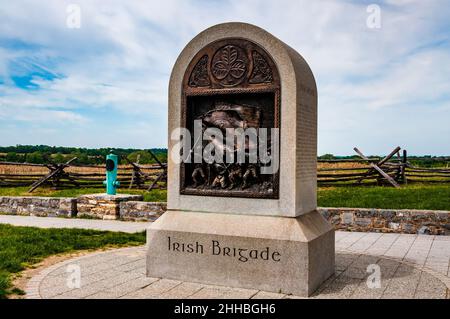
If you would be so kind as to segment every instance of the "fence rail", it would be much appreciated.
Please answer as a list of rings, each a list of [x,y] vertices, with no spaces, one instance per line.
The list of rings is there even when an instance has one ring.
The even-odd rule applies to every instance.
[[[319,186],[374,185],[380,185],[387,184],[397,188],[403,184],[412,183],[450,183],[450,157],[428,158],[408,157],[407,151],[397,147],[384,158],[370,158],[364,155],[362,151],[355,147],[354,150],[359,158],[348,159],[318,159],[317,180]],[[58,189],[69,188],[80,188],[87,187],[98,188],[103,187],[103,181],[105,177],[105,167],[101,165],[76,165],[76,157],[61,165],[50,161],[44,164],[5,162],[0,162],[0,187],[29,186],[31,192],[42,185],[51,186]],[[165,188],[167,183],[167,164],[161,162],[153,153],[148,151],[157,164],[147,165],[139,165],[140,155],[134,163],[126,157],[121,157],[127,165],[120,165],[118,175],[118,179],[123,187],[151,190],[155,188]],[[432,164],[433,168],[418,167],[416,163],[421,160]],[[433,167],[437,165],[447,167]]]
[[[332,169],[318,169],[318,173],[317,176],[319,185],[331,184],[343,182],[354,182],[354,184],[381,184],[384,182],[378,174],[373,174],[367,175],[363,172],[368,170],[366,168],[358,169],[352,169],[350,170],[359,172],[348,173],[349,169],[335,168]],[[450,170],[442,170],[419,168],[412,166],[406,166],[404,171],[405,183],[415,182],[430,183],[450,183]],[[393,178],[396,179],[400,173],[397,169],[385,169],[384,171]],[[360,178],[364,177],[364,182],[360,182]],[[330,172],[334,172],[331,175]]]
[[[399,154],[397,159],[390,158],[387,162],[380,159],[354,159],[332,160],[319,160],[318,175],[318,184],[322,186],[330,186],[342,184],[347,185],[360,185],[385,184],[387,180],[382,176],[373,170],[373,165],[377,163],[383,163],[379,167],[393,180],[402,184],[411,183],[450,183],[450,168],[446,167],[442,167],[428,168],[415,166],[409,162],[405,151],[402,158]],[[444,160],[448,160],[448,158],[443,158],[438,161]],[[346,167],[352,165],[357,167]],[[417,157],[412,160],[419,160]],[[423,160],[430,160],[427,157]],[[330,165],[334,167],[325,167]]]
[[[368,161],[360,160],[334,160],[332,161],[319,161],[317,173],[318,185],[323,186],[356,185],[378,185],[386,183],[386,179],[381,176],[368,165]],[[395,160],[387,162],[380,166],[386,174],[400,183],[450,183],[450,169],[442,168],[426,168],[413,166],[409,163],[402,164],[400,161]],[[55,180],[48,180],[44,185],[60,189],[79,187],[102,188],[105,177],[104,166],[96,165],[88,165],[84,166],[72,164],[65,169],[68,176]],[[43,164],[15,163],[0,162],[0,187],[9,187],[30,186],[37,181],[44,178],[48,175],[49,169],[47,165]],[[158,179],[162,171],[160,165],[137,165],[146,178],[136,179],[136,168],[130,165],[121,165],[119,169],[118,179],[124,188],[147,189]],[[165,188],[165,183],[156,182],[154,186],[158,188]],[[346,167],[350,163],[358,167]],[[328,167],[338,165],[342,163],[342,167]],[[78,183],[76,187],[73,182]]]
[[[0,162],[0,187],[10,187],[31,186],[43,179],[42,185],[49,186],[60,189],[79,187],[80,188],[97,188],[104,187],[103,182],[105,179],[105,167],[98,165],[78,165],[70,164],[62,170],[63,174],[59,174],[54,179],[52,176],[44,181],[55,169],[50,165],[44,164],[22,163]],[[127,187],[131,186],[136,189],[149,189],[150,185],[153,188],[165,188],[164,182],[153,184],[163,170],[158,164],[153,165],[137,165],[134,167],[130,165],[123,165],[119,167],[118,179],[123,187]]]

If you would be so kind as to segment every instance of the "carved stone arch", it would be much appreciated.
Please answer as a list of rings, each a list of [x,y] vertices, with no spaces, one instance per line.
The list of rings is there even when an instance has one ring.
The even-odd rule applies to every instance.
[[[183,84],[183,89],[189,93],[198,93],[203,92],[208,89],[212,90],[217,89],[231,88],[240,89],[269,89],[273,90],[280,87],[280,79],[278,74],[278,70],[273,60],[267,52],[259,45],[249,40],[240,38],[226,38],[209,44],[200,50],[191,61],[186,69]]]

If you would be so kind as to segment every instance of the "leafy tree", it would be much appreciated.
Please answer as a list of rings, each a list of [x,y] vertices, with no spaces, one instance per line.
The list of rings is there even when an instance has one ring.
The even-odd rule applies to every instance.
[[[64,163],[65,161],[65,157],[60,153],[56,153],[58,154],[55,154],[52,158],[53,161],[57,163]]]
[[[42,164],[44,163],[44,158],[42,153],[38,151],[36,151],[27,155],[27,160],[29,163]]]
[[[19,157],[16,152],[8,152],[6,156],[6,161],[11,162],[17,162],[19,159]]]

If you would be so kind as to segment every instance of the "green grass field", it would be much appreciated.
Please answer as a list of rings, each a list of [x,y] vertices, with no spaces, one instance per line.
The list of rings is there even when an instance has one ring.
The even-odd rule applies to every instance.
[[[140,245],[145,243],[145,232],[133,234],[86,230],[76,229],[42,229],[30,227],[19,227],[8,225],[0,224],[0,299],[6,298],[12,294],[21,294],[22,292],[11,286],[12,275],[17,273],[51,255],[82,250],[90,250],[111,247],[118,247]]]
[[[319,188],[318,195],[318,205],[322,207],[339,207],[362,208],[406,209],[444,210],[450,210],[450,184],[424,185],[426,184],[413,184],[397,189],[387,186],[333,187],[335,188]]]
[[[322,207],[342,207],[365,208],[408,209],[450,210],[450,184],[412,184],[402,186],[399,190],[388,186],[346,186],[319,188],[318,193],[318,205]],[[56,191],[46,188],[39,188],[30,195],[37,196],[68,197],[75,197],[84,194],[99,193],[103,192],[103,189],[94,188],[78,189],[73,189]],[[121,193],[142,194],[145,201],[166,201],[167,192],[164,190],[154,190],[150,192],[139,190],[133,190],[123,189],[118,192]],[[0,196],[28,196],[27,187],[18,187],[16,188],[0,188]]]

